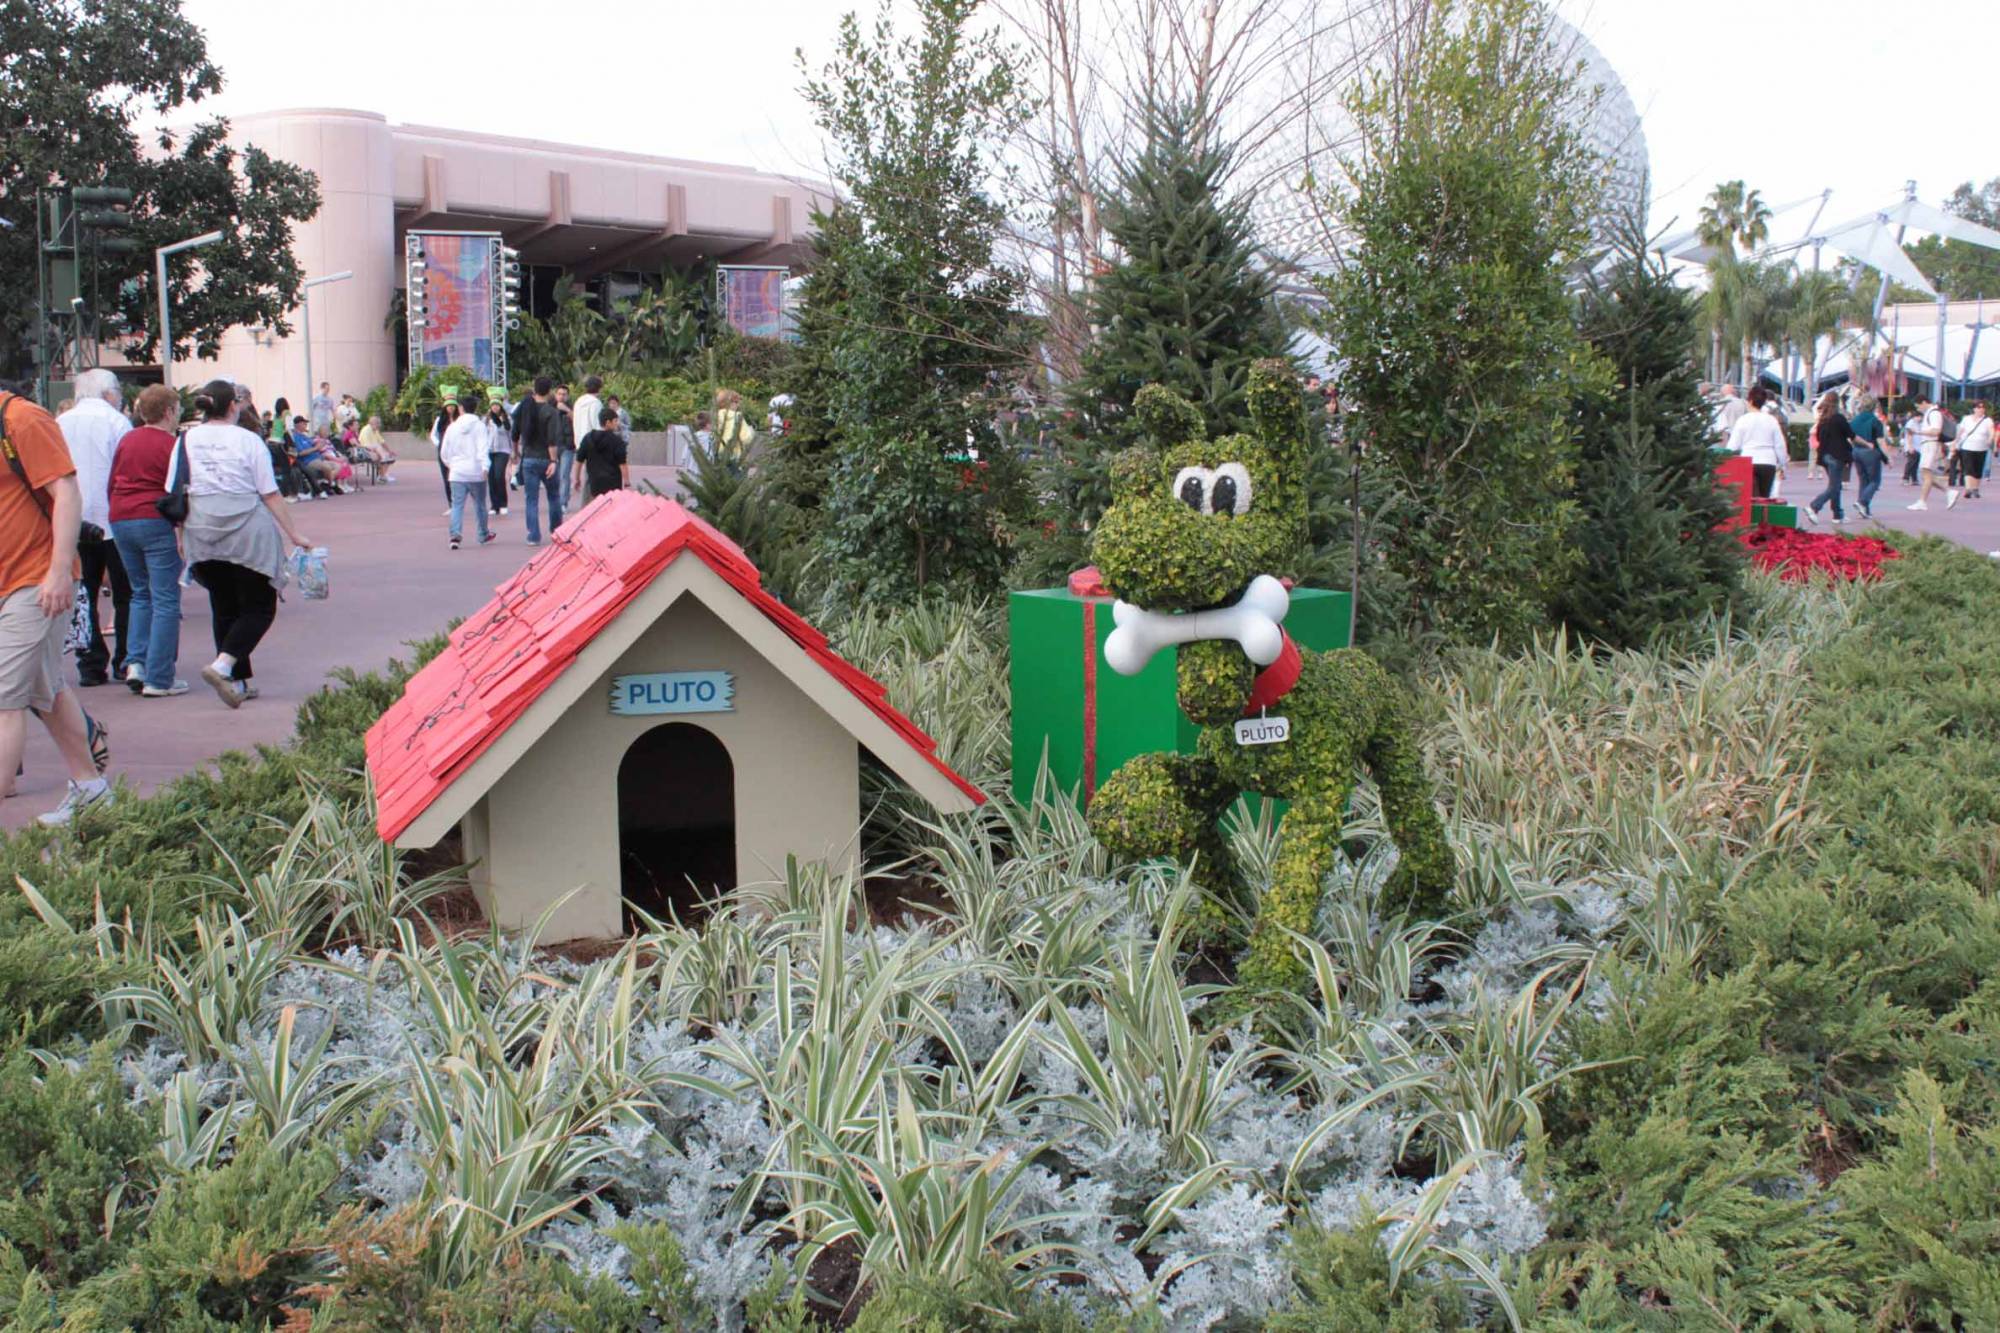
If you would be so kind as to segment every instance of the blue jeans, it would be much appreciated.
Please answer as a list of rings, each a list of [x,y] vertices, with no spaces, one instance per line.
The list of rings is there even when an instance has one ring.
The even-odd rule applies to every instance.
[[[487,483],[483,480],[471,482],[454,480],[449,482],[451,502],[450,536],[455,541],[461,538],[464,512],[469,500],[476,515],[479,534],[483,541],[489,534],[487,511]]]
[[[572,447],[559,450],[558,461],[559,472],[557,480],[560,486],[560,500],[563,511],[568,514],[572,508],[572,488],[576,450]]]
[[[549,514],[549,527],[551,535],[562,523],[564,510],[558,480],[550,471],[555,465],[548,459],[524,458],[520,466],[526,513],[526,534],[528,542],[539,543],[540,538],[538,493],[546,492]]]
[[[1830,500],[1835,521],[1844,520],[1841,493],[1846,476],[1848,464],[1840,460],[1828,458],[1823,453],[1820,460],[1827,477],[1826,487],[1811,503],[1811,509],[1815,514]]]
[[[1853,460],[1859,483],[1857,499],[1858,506],[1865,511],[1869,510],[1882,481],[1885,457],[1877,448],[1870,446],[1857,446],[1854,451]]]
[[[140,666],[145,684],[156,689],[168,689],[174,683],[181,623],[181,590],[179,581],[183,566],[173,526],[161,517],[116,521],[109,526],[131,588],[126,663]]]

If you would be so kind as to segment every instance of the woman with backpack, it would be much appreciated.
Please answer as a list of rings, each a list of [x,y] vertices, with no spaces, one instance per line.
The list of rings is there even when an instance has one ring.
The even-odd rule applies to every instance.
[[[1956,504],[1960,494],[1946,479],[1956,425],[1931,398],[1918,398],[1916,435],[1919,443],[1919,467],[1922,478],[1922,487],[1918,500],[1906,507],[1913,511],[1928,511],[1928,498],[1934,487],[1945,490],[1947,509]]]

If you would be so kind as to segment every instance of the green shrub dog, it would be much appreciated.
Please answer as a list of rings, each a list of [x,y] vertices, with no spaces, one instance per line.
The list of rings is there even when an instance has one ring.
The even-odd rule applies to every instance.
[[[1379,787],[1383,812],[1401,856],[1382,903],[1383,911],[1442,916],[1455,870],[1415,744],[1406,694],[1361,651],[1301,652],[1281,630],[1288,594],[1275,575],[1294,567],[1307,542],[1308,420],[1295,379],[1281,362],[1254,367],[1248,396],[1253,433],[1207,440],[1198,411],[1172,391],[1150,385],[1139,393],[1134,410],[1151,445],[1128,449],[1114,461],[1114,501],[1094,533],[1092,553],[1105,584],[1118,600],[1105,655],[1111,669],[1134,675],[1161,647],[1178,647],[1177,701],[1202,731],[1196,755],[1149,753],[1124,764],[1097,792],[1088,815],[1093,832],[1115,856],[1193,861],[1197,881],[1226,895],[1242,886],[1218,824],[1240,791],[1291,801],[1269,892],[1260,908],[1238,981],[1251,990],[1294,988],[1304,975],[1284,933],[1310,931],[1324,881],[1338,852],[1346,806],[1359,766],[1365,764]]]

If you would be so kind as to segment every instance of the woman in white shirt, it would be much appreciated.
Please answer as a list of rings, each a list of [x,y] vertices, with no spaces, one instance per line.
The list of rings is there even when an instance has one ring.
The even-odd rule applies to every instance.
[[[1995,424],[1986,402],[1982,400],[1974,403],[1973,413],[1962,430],[1957,445],[1966,488],[1961,499],[1981,498],[1981,486],[1995,438]]]
[[[233,423],[237,410],[234,385],[223,379],[208,383],[195,398],[204,421],[184,434],[168,484],[171,491],[185,470],[188,514],[182,530],[183,551],[194,578],[208,591],[217,657],[200,675],[232,710],[256,695],[249,655],[274,622],[278,593],[285,583],[287,546],[306,547],[280,497],[268,448],[257,436]]]
[[[1787,446],[1784,429],[1775,418],[1763,410],[1767,393],[1759,384],[1748,391],[1748,401],[1751,409],[1742,414],[1732,428],[1727,446],[1730,451],[1749,457],[1753,467],[1753,494],[1757,499],[1769,498],[1773,492],[1773,486],[1785,463]]]

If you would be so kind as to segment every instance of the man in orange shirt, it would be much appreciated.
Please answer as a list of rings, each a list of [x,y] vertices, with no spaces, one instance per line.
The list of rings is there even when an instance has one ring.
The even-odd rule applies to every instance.
[[[0,556],[0,796],[10,795],[25,745],[27,712],[33,710],[53,737],[70,772],[68,792],[59,808],[40,817],[45,826],[67,825],[82,809],[110,798],[110,790],[93,762],[84,714],[74,691],[64,683],[61,651],[75,597],[77,543],[82,507],[81,492],[65,440],[51,415],[16,393],[0,393]]]

